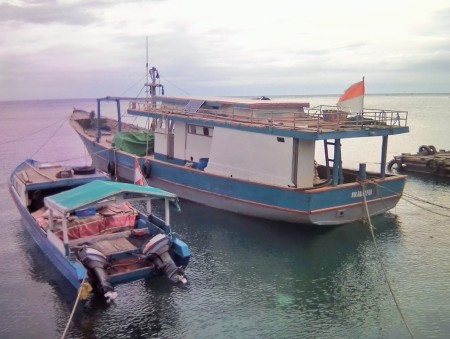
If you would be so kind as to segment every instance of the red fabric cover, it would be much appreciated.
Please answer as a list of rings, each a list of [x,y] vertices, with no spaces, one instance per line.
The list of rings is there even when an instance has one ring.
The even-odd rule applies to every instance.
[[[104,207],[98,210],[96,215],[94,216],[83,218],[79,218],[75,216],[70,216],[68,222],[68,234],[69,240],[83,238],[89,236],[128,230],[135,228],[137,213],[128,202],[121,205],[112,205]],[[32,214],[42,229],[47,229],[48,225],[48,214],[45,209],[41,209]],[[61,239],[63,238],[61,218],[54,218],[54,233]]]

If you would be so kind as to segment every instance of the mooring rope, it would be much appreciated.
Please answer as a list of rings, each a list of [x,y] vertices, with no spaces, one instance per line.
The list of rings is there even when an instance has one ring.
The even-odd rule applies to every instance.
[[[376,240],[373,229],[375,229],[371,221],[370,215],[366,198],[365,193],[364,195],[365,189],[365,184],[362,180],[360,183],[362,187],[364,206],[365,212],[369,226],[369,228],[377,255],[378,260],[383,271],[386,282],[397,309],[411,337],[411,338],[415,338],[410,328],[407,323],[406,319],[401,310],[399,303],[396,298],[391,285],[390,281],[388,277],[387,271],[382,261],[381,256]]]
[[[82,282],[78,291],[78,294],[74,305],[68,321],[66,325],[65,329],[61,337],[61,339],[64,339],[66,336],[74,315],[75,311],[77,307],[83,290],[83,286],[86,278],[84,278]]]
[[[413,200],[419,201],[445,210],[449,210],[450,212],[450,207],[449,207],[431,202],[419,197],[414,196],[408,193],[403,192],[401,198],[415,206],[424,210],[431,213],[445,217],[450,217],[450,215],[445,214],[438,212],[432,210],[424,207],[412,201]],[[392,193],[394,193],[398,194],[398,192],[392,190],[375,182],[372,182],[373,184]]]
[[[57,124],[62,121],[64,122],[70,119],[67,117],[65,117],[52,123],[34,132],[27,134],[27,137],[37,134],[52,126]],[[8,140],[1,143],[0,142],[0,146],[6,144],[23,140],[23,136],[21,136],[21,137],[13,139]],[[59,130],[60,126],[58,129]]]

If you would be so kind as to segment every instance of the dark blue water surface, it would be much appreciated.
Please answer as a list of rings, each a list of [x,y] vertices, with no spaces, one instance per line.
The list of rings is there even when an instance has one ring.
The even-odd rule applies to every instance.
[[[375,237],[381,256],[377,254],[368,226],[359,222],[333,228],[315,228],[265,221],[216,210],[182,200],[182,212],[172,215],[173,227],[191,247],[193,256],[187,271],[190,283],[184,288],[173,286],[164,278],[136,282],[118,287],[119,297],[116,303],[108,305],[100,298],[92,297],[77,308],[69,332],[69,338],[308,338],[406,338],[410,336],[386,282],[381,264],[385,268],[399,306],[414,336],[418,338],[447,338],[450,330],[450,210],[410,199],[417,197],[450,208],[450,180],[410,175],[405,191],[410,201],[402,199],[396,208],[389,213],[372,219]],[[2,230],[0,241],[0,338],[59,338],[68,322],[77,293],[42,254],[22,226],[18,211],[11,200],[7,188],[7,178],[14,167],[26,158],[48,161],[62,161],[76,165],[90,164],[90,159],[77,136],[70,127],[67,120],[73,108],[96,109],[95,100],[61,100],[53,101],[0,102],[0,147],[0,223]],[[450,141],[447,130],[450,116],[448,95],[375,95],[366,97],[366,106],[374,108],[388,108],[408,110],[411,133],[390,138],[389,156],[403,152],[415,152],[423,144],[450,149]],[[356,168],[358,162],[365,162],[370,166],[378,166],[381,140],[344,141],[344,163]],[[313,104],[334,104],[337,97],[299,97],[299,101],[309,101]]]

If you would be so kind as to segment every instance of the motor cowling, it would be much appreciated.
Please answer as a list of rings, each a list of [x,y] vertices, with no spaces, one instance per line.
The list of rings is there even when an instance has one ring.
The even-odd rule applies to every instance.
[[[99,290],[104,296],[107,302],[114,300],[117,296],[117,292],[114,291],[114,289],[109,280],[109,277],[105,269],[107,265],[107,259],[105,255],[101,252],[93,248],[84,247],[78,251],[78,256],[83,265],[89,270],[93,273],[97,281]]]
[[[164,273],[169,279],[175,283],[182,282],[180,283],[186,284],[187,280],[184,274],[184,270],[180,267],[176,266],[169,253],[171,243],[169,238],[164,234],[158,234],[149,240],[142,248],[142,252],[148,259],[153,261],[157,267],[159,269],[164,272]]]

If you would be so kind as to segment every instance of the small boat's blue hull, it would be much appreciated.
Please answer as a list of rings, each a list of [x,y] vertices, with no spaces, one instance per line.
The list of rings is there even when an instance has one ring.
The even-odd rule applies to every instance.
[[[9,179],[9,191],[22,217],[24,227],[30,234],[35,242],[58,270],[75,288],[79,288],[84,280],[97,286],[107,299],[111,297],[114,285],[164,274],[172,281],[186,283],[184,268],[188,265],[191,254],[188,246],[174,232],[169,236],[169,199],[176,201],[177,196],[151,187],[142,187],[120,183],[111,183],[107,175],[90,167],[95,172],[78,174],[81,168],[74,168],[72,175],[61,177],[60,165],[39,163],[28,159],[14,170]],[[123,201],[148,201],[153,198],[166,200],[165,221],[149,211],[149,215],[139,212]],[[115,198],[121,205],[112,204],[104,215],[96,209],[99,205],[103,208],[105,200]],[[94,208],[95,214],[85,218],[81,213]],[[58,214],[63,220],[55,222]],[[52,223],[46,219],[53,215]],[[71,221],[70,232],[67,225]],[[67,240],[62,242],[60,237]]]
[[[251,216],[294,223],[324,225],[337,225],[359,220],[365,217],[364,202],[364,194],[367,202],[370,215],[375,215],[383,213],[395,207],[402,194],[406,180],[406,176],[390,176],[374,180],[366,185],[363,192],[361,184],[355,182],[334,187],[330,186],[319,188],[300,190],[264,185],[216,175],[163,161],[152,159],[150,163],[151,167],[151,176],[147,179],[150,185],[172,192],[183,198],[209,206]],[[112,149],[108,149],[79,134],[92,158],[94,166],[106,171],[113,168],[120,179],[133,182],[135,173],[135,156],[127,153]],[[145,159],[140,157],[139,162],[142,167]]]
[[[75,259],[74,260],[70,260],[54,245],[48,240],[46,233],[44,233],[35,220],[29,213],[26,207],[22,203],[12,186],[10,184],[9,189],[14,201],[22,217],[24,227],[29,233],[35,242],[53,264],[61,273],[75,288],[79,288],[84,278],[86,277],[87,273],[82,264]]]

